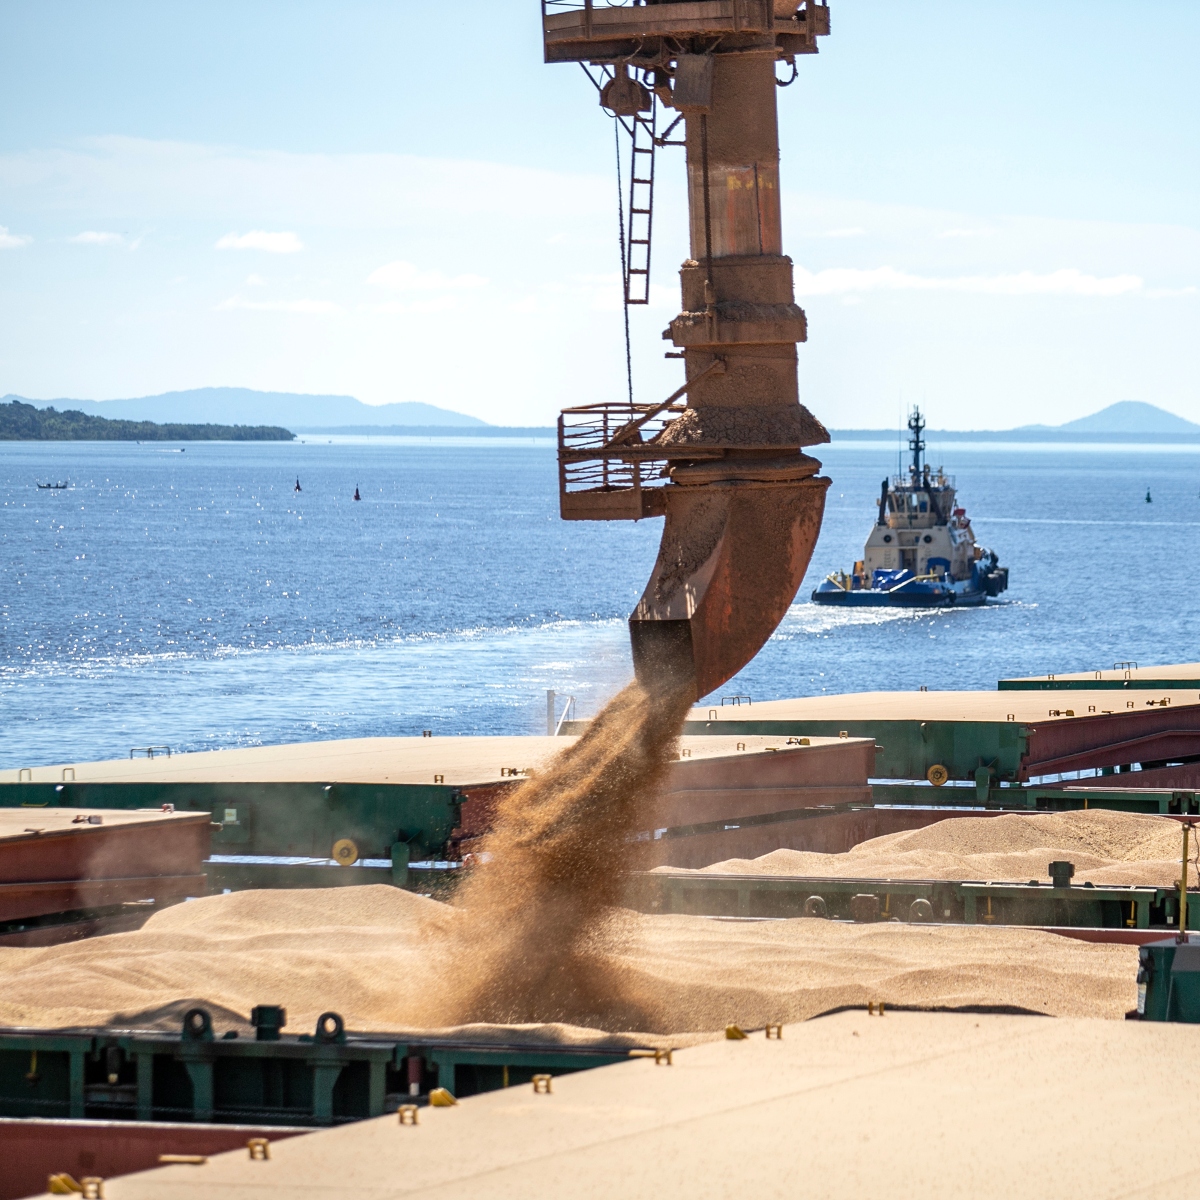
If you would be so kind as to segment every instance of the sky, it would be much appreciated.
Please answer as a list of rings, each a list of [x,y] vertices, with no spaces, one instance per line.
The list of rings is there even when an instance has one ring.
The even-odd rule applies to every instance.
[[[613,128],[578,66],[543,64],[537,0],[329,2],[0,0],[0,394],[107,399],[212,385],[354,395],[369,403],[420,399],[500,424],[550,424],[561,407],[624,397]],[[800,398],[831,428],[892,428],[906,405],[921,403],[933,428],[997,428],[1071,420],[1123,399],[1143,400],[1200,422],[1200,97],[1194,65],[1200,50],[1200,6],[1193,0],[1039,0],[985,6],[963,0],[831,0],[832,33],[779,95],[784,232],[810,334],[800,351]],[[687,254],[682,150],[665,149],[659,157],[651,305],[632,312],[636,398],[655,402],[682,381],[660,333],[679,307],[677,266]]]

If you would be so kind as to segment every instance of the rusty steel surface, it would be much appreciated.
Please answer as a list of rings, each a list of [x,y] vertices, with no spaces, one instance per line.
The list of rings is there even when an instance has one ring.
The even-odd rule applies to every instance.
[[[185,875],[155,875],[85,880],[47,881],[0,884],[0,923],[59,913],[66,913],[144,900],[171,902],[207,893],[207,876],[200,871]]]
[[[75,919],[58,919],[48,923],[20,926],[8,932],[0,932],[0,947],[36,947],[60,945],[92,937],[133,931],[141,928],[156,912],[161,911],[162,905],[156,901],[151,903],[135,902],[89,911]]]
[[[653,842],[652,862],[658,866],[697,869],[733,859],[754,859],[780,849],[825,853],[844,853],[865,841],[892,833],[907,832],[961,817],[989,817],[1006,815],[1006,810],[902,809],[869,806],[870,802],[838,811],[821,811],[817,808],[768,824],[738,824],[736,818],[725,822],[730,828],[710,829],[659,838]]]
[[[663,538],[650,580],[629,621],[635,670],[642,682],[671,682],[703,697],[737,673],[766,642],[794,599],[819,534],[828,482],[803,448],[829,441],[827,430],[799,401],[796,346],[807,338],[806,314],[795,304],[792,262],[783,252],[779,168],[776,64],[816,51],[816,39],[829,31],[828,7],[810,0],[705,0],[636,6],[545,0],[542,7],[546,60],[591,63],[607,78],[600,97],[635,135],[639,114],[660,102],[686,122],[683,143],[686,153],[690,256],[681,269],[682,308],[664,333],[684,360],[685,384],[660,405],[612,404],[565,410],[559,424],[560,508],[563,519],[633,519],[665,515]]]
[[[795,738],[748,738],[740,742],[713,738],[680,738],[681,758],[672,763],[663,790],[666,797],[678,791],[732,788],[782,788],[803,786],[865,783],[873,773],[876,750],[874,740],[861,738],[811,738],[801,742]],[[731,746],[729,751],[704,757],[688,752],[692,746],[706,742]]]
[[[750,661],[774,631],[786,613],[803,578],[820,529],[827,481],[810,479],[794,483],[751,483],[698,485],[667,491],[667,518],[657,561],[644,593],[629,621],[634,663],[639,678],[657,679],[665,675],[691,676],[696,698],[714,691]]]
[[[1044,926],[1033,928],[1041,931],[1095,944],[1115,944],[1139,946],[1155,941],[1161,941],[1167,931],[1162,928],[1144,929],[1094,927]]]
[[[122,813],[109,810],[30,808],[2,812],[6,827],[0,835],[0,886],[96,880],[116,877],[194,875],[202,871],[201,864],[210,852],[212,821],[208,813]]]
[[[1020,781],[1083,770],[1121,768],[1114,778],[1123,787],[1191,787],[1200,776],[1200,704],[1132,708],[1063,720],[1030,723],[1028,727],[1028,750],[1021,760]],[[1130,770],[1133,763],[1141,764],[1139,772]]]
[[[682,738],[680,759],[671,763],[652,815],[657,826],[674,827],[776,814],[798,809],[872,804],[869,780],[875,761],[875,743],[869,739],[813,738],[805,745],[787,745],[787,739],[752,738],[740,743],[714,738]],[[519,780],[502,784],[463,789],[461,824],[454,834],[455,843],[469,850],[471,841],[489,831],[497,804],[508,788],[521,785]],[[715,754],[710,743],[728,744]]]
[[[14,1200],[43,1193],[49,1175],[67,1173],[77,1180],[87,1175],[106,1179],[158,1167],[160,1154],[209,1156],[245,1147],[249,1138],[262,1137],[274,1141],[312,1132],[309,1128],[85,1120],[43,1120],[35,1118],[0,1118],[0,1158],[5,1163],[0,1173],[0,1200]]]
[[[28,807],[0,812],[0,922],[10,922],[142,901],[173,902],[207,891],[203,863],[210,853],[212,822],[208,813],[124,812],[101,810]],[[73,936],[64,928],[63,939]]]

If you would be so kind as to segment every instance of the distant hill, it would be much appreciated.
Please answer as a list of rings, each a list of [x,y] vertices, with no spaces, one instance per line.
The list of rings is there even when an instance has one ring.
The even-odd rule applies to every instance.
[[[1115,403],[1096,413],[1056,426],[1037,425],[1019,427],[1023,430],[1053,430],[1070,433],[1109,434],[1200,434],[1200,426],[1154,405],[1139,401],[1126,400]]]
[[[70,409],[101,418],[168,423],[216,423],[230,425],[278,425],[293,430],[315,430],[338,426],[467,426],[487,428],[487,423],[466,415],[421,402],[412,401],[370,406],[350,396],[263,392],[245,388],[217,387],[174,392],[140,398],[99,401],[66,399],[34,400],[12,395],[1,397],[0,401],[19,401],[42,408]]]
[[[77,411],[58,412],[54,407],[42,408],[16,400],[0,403],[0,440],[71,441],[75,440],[166,441],[230,440],[237,441],[292,441],[295,435],[285,428],[273,426],[222,425],[218,424],[156,423],[148,421],[111,420]]]

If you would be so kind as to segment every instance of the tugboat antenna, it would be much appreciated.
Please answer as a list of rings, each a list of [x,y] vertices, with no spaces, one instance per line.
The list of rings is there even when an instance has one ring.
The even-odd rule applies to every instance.
[[[921,415],[918,407],[914,406],[907,423],[910,432],[909,447],[912,454],[912,464],[910,468],[910,474],[916,479],[920,477],[922,472],[922,458],[925,446],[922,434],[926,424]]]

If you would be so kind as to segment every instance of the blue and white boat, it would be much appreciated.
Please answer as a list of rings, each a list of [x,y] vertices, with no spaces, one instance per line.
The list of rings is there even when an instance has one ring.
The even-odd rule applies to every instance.
[[[853,572],[833,572],[812,592],[812,600],[816,603],[861,606],[943,607],[980,605],[1008,588],[1008,568],[1000,566],[996,553],[977,544],[966,511],[957,505],[955,480],[940,467],[934,473],[924,461],[924,421],[916,408],[908,420],[912,460],[907,474],[883,480],[876,523],[866,542],[863,559],[855,563]]]

